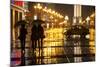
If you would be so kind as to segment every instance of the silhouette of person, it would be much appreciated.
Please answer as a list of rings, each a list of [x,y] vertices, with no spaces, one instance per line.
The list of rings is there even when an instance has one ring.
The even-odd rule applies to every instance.
[[[32,33],[31,36],[32,45],[33,55],[32,59],[33,57],[32,61],[32,64],[36,64],[36,56],[35,51],[38,44],[37,45],[37,41],[39,44],[39,35],[38,24],[36,23],[34,24],[33,25],[33,26],[31,30]]]
[[[21,65],[25,65],[25,56],[24,58],[25,54],[25,42],[26,38],[27,30],[25,27],[25,24],[22,24],[20,30],[20,34],[18,38],[20,39],[21,47]]]
[[[40,50],[42,47],[44,35],[44,31],[42,26],[40,25],[42,24],[36,23],[35,23],[32,28],[31,30],[32,32],[31,36],[32,46],[34,56],[33,59],[34,59],[32,63],[35,64],[36,64],[36,59],[35,50],[37,46],[39,49],[39,57],[40,55]]]
[[[41,24],[39,24],[39,37],[40,43],[40,47],[42,47],[43,43],[43,38],[45,38],[43,26],[42,28]]]
[[[39,56],[41,56],[41,64],[43,64],[42,58],[43,59],[43,38],[45,38],[45,35],[44,35],[44,30],[40,23],[38,27],[39,27],[39,41],[40,43],[38,44],[39,45]],[[42,52],[40,53],[40,52]],[[40,51],[41,50],[41,51]],[[41,54],[41,55],[40,55]]]

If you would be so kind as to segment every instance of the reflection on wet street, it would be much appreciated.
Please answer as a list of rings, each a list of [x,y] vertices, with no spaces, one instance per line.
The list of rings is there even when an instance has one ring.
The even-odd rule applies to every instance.
[[[43,51],[44,55],[43,53],[44,57],[44,59],[43,60],[45,64],[51,63],[55,63],[68,62],[64,59],[66,58],[62,56],[64,56],[64,50],[63,45],[64,47],[63,40],[64,40],[63,37],[63,29],[61,28],[53,28],[55,29],[50,29],[46,31],[45,30],[45,34],[48,36],[44,39],[44,43],[43,47],[44,47]]]
[[[40,56],[41,57],[43,58],[41,59],[40,61],[40,58],[37,59],[37,64],[41,64],[41,60],[43,61],[42,62],[43,64],[47,64],[51,63],[49,64],[53,63],[57,63],[68,62],[66,59],[66,57],[64,57],[64,44],[63,43],[64,39],[62,38],[64,38],[63,33],[63,29],[61,28],[62,29],[58,28],[53,28],[55,29],[49,29],[45,31],[46,38],[44,39],[43,48],[43,54],[42,55],[44,56]],[[39,57],[39,55],[39,49],[37,48],[36,52],[36,56]]]
[[[59,63],[63,63],[78,62],[87,61],[91,61],[95,60],[94,56],[95,48],[94,46],[89,46],[89,40],[90,39],[78,38],[80,36],[76,36],[74,35],[72,39],[72,37],[68,38],[66,38],[65,34],[64,36],[64,32],[63,28],[51,28],[53,29],[49,29],[45,30],[46,39],[45,37],[44,39],[42,49],[38,49],[40,48],[38,46],[35,51],[36,56],[35,60],[36,58],[36,62],[37,66],[39,64],[50,64]],[[26,65],[30,65],[31,60],[32,52],[31,48],[27,47],[29,46],[27,43],[26,47],[27,46],[25,49]],[[16,63],[16,65],[21,63],[21,60],[19,59],[17,59],[21,57],[20,48],[18,49],[13,50],[12,57],[12,58],[17,58],[15,62],[14,59],[13,60],[13,63]],[[90,41],[90,42],[92,45],[92,41]]]

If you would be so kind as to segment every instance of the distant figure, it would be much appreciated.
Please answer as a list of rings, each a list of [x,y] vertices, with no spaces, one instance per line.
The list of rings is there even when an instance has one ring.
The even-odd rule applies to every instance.
[[[21,65],[25,65],[25,42],[26,38],[27,30],[25,27],[25,24],[22,24],[20,30],[20,34],[18,38],[20,39],[21,47]]]

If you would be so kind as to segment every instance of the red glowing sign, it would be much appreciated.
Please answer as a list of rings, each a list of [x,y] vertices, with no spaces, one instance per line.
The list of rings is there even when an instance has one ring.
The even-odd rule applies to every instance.
[[[23,7],[24,3],[24,1],[23,0],[17,1],[19,0],[11,0],[11,3],[17,6]]]
[[[22,1],[15,1],[14,3],[15,5],[23,7],[24,2]]]

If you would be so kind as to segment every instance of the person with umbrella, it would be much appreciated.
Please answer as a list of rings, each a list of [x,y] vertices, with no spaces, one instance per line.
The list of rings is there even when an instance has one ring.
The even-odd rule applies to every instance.
[[[27,28],[26,30],[25,26],[27,22],[24,20],[20,20],[22,21],[18,21],[15,26],[15,27],[18,26],[16,27],[20,26],[20,33],[18,39],[20,40],[21,46],[21,64],[19,65],[25,65],[25,43],[27,32]]]
[[[42,44],[44,31],[42,25],[41,27],[41,22],[45,22],[43,21],[38,19],[33,21],[33,25],[31,31],[32,31],[31,38],[32,44],[33,54],[34,58],[33,56],[33,62],[31,63],[36,64],[36,57],[35,52],[37,46],[39,49],[39,57],[40,55],[40,47],[42,47],[42,45],[40,44]],[[41,39],[41,42],[40,41]]]

